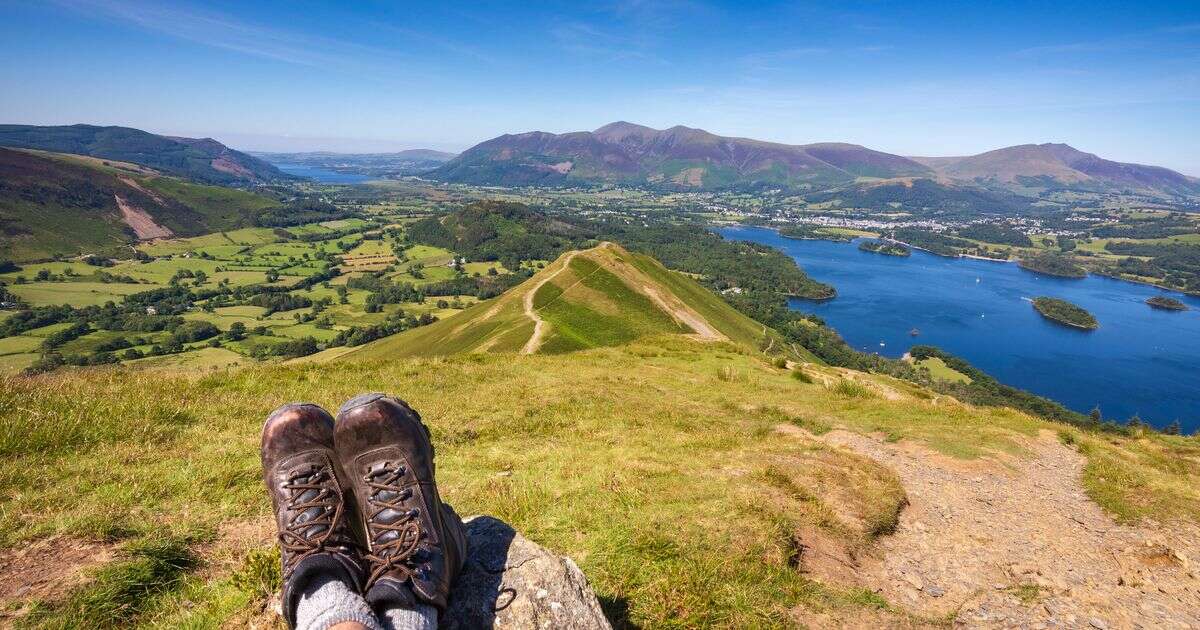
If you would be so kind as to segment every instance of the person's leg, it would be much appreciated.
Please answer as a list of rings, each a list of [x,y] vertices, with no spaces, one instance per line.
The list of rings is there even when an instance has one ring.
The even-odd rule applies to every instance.
[[[434,478],[434,451],[428,430],[416,412],[402,401],[382,394],[363,394],[342,405],[335,423],[335,451],[366,535],[364,558],[370,573],[366,586],[366,598],[386,626],[406,630],[431,629],[437,626],[438,614],[446,608],[451,586],[465,563],[467,547],[463,523],[450,507],[441,501]]]
[[[348,628],[383,629],[360,592],[365,578],[362,560],[350,527],[348,512],[336,473],[333,445],[333,418],[319,406],[308,404],[288,404],[269,415],[263,429],[261,451],[264,480],[272,500],[277,525],[283,576],[282,609],[289,627],[307,630],[323,630],[349,623]]]

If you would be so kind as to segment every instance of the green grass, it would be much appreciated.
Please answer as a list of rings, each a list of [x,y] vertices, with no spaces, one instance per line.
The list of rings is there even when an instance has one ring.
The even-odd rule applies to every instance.
[[[36,306],[69,304],[75,306],[101,305],[108,301],[119,302],[127,295],[157,288],[157,285],[89,282],[33,282],[22,285],[9,285],[9,290],[30,304]]]
[[[927,368],[933,378],[951,382],[958,382],[971,383],[970,377],[947,366],[942,359],[935,357],[931,357],[915,362],[915,366]]]
[[[132,625],[217,625],[256,614],[271,583],[268,542],[235,553],[212,535],[217,529],[262,522],[268,510],[255,451],[262,418],[282,401],[311,400],[332,408],[359,391],[394,390],[421,411],[437,444],[441,494],[464,514],[485,513],[504,519],[533,540],[576,559],[603,600],[627,602],[628,622],[647,627],[791,627],[798,611],[850,618],[866,609],[900,622],[885,602],[851,587],[817,583],[800,570],[797,542],[819,535],[861,551],[892,528],[905,495],[892,473],[873,461],[776,428],[792,424],[820,433],[835,427],[921,441],[954,457],[1021,452],[1017,438],[1053,426],[1007,409],[981,409],[908,395],[864,397],[797,381],[756,354],[737,347],[669,336],[563,355],[488,355],[259,366],[204,375],[199,370],[155,371],[110,368],[3,381],[0,395],[0,520],[13,525],[0,532],[4,546],[50,535],[115,538],[138,546],[166,538],[210,541],[190,547],[200,562],[233,556],[209,567],[203,580],[188,569],[146,573],[140,604],[128,604],[123,555],[114,578],[99,579],[61,602],[41,605],[38,619],[52,625],[103,624],[117,601]],[[1141,516],[1199,520],[1194,440],[1103,438],[1078,431],[1076,443],[1092,443],[1085,478],[1090,492],[1101,491],[1107,508]],[[892,387],[891,379],[862,374],[863,389]],[[838,377],[837,369],[808,365],[815,379]]]
[[[592,347],[618,345],[646,335],[669,333],[689,333],[694,331],[680,326],[643,294],[635,291],[619,278],[589,259],[577,256],[569,264],[572,274],[562,274],[541,287],[534,297],[534,306],[540,316],[551,325],[551,331],[542,348],[543,352],[563,352]],[[578,293],[577,286],[589,291],[582,297],[564,297],[564,290]]]

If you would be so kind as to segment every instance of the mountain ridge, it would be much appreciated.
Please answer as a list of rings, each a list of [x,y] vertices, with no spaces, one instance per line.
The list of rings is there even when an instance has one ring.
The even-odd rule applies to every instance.
[[[731,342],[751,349],[761,346],[765,337],[774,335],[689,278],[672,272],[650,256],[633,253],[614,243],[603,242],[589,249],[567,251],[532,277],[489,302],[481,303],[444,320],[379,340],[338,355],[335,360],[505,352],[525,354],[555,354],[590,348],[620,345],[644,337],[679,335],[706,342]]]
[[[930,168],[909,159],[856,145],[840,143],[793,145],[744,138],[728,137],[681,125],[659,130],[619,120],[591,131],[556,134],[538,131],[502,135],[474,146],[428,175],[435,178],[464,183],[560,184],[571,183],[639,183],[686,189],[707,189],[749,185],[811,185],[849,182],[859,177],[891,177],[934,174]]]
[[[47,151],[129,162],[153,168],[167,174],[185,177],[206,183],[227,185],[234,184],[259,184],[292,178],[269,163],[229,147],[211,138],[188,138],[155,134],[129,127],[80,124],[59,126],[48,126],[0,124],[0,146]]]
[[[930,157],[897,155],[850,143],[834,142],[791,144],[713,134],[705,130],[679,125],[662,130],[619,120],[593,130],[557,134],[541,131],[504,134],[475,145],[425,176],[454,183],[503,186],[640,185],[681,190],[710,190],[775,186],[817,191],[864,181],[918,177],[975,186],[995,185],[1030,188],[1076,187],[1095,190],[1142,190],[1172,196],[1200,195],[1200,180],[1163,167],[1112,161],[1061,143],[1015,145],[971,156]]]

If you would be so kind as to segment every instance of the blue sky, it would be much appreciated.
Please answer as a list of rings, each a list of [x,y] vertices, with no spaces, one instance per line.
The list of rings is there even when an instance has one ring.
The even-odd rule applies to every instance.
[[[457,150],[504,132],[588,130],[618,119],[661,128],[681,123],[724,134],[787,142],[846,141],[907,155],[967,154],[1025,142],[1065,142],[1112,159],[1160,164],[1200,177],[1200,1],[918,2],[864,1],[726,3],[697,0],[618,0],[594,3],[494,2],[175,2],[140,0],[0,1],[0,122],[43,124],[89,123],[129,125],[161,133],[211,136],[242,149],[376,151],[419,146]]]

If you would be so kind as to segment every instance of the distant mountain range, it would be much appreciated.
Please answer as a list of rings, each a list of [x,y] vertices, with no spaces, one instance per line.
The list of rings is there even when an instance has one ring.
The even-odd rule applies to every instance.
[[[354,173],[377,177],[394,177],[422,173],[438,167],[455,157],[456,154],[427,149],[412,149],[397,152],[381,153],[296,152],[290,153],[268,152],[252,152],[253,155],[276,165],[296,165],[319,168],[347,173]]]
[[[1060,186],[1090,188],[1129,188],[1184,195],[1200,193],[1200,180],[1186,176],[1166,168],[1107,160],[1064,144],[1045,143],[1013,146],[966,157],[913,157],[912,159],[928,166],[940,174],[953,179],[983,183],[1016,184],[1032,187]]]
[[[844,142],[792,145],[716,135],[706,131],[680,126],[659,130],[626,122],[616,122],[592,131],[557,134],[538,132],[503,135],[476,145],[427,175],[444,181],[484,185],[581,185],[604,184],[647,185],[680,190],[708,190],[782,186],[814,191],[881,180],[927,178],[941,186],[994,185],[1010,188],[1079,188],[1099,190],[1137,190],[1169,195],[1200,195],[1200,181],[1164,168],[1114,162],[1060,144],[1024,145],[967,157],[903,157]]]
[[[615,122],[591,132],[556,134],[537,132],[504,135],[474,146],[429,175],[447,181],[478,184],[507,185],[594,183],[650,184],[687,189],[706,189],[760,185],[791,185],[817,187],[846,182],[861,177],[891,177],[933,175],[931,168],[913,160],[849,144],[827,143],[795,146],[741,138],[721,137],[702,130],[679,126],[661,131],[625,122]]]
[[[167,174],[181,176],[202,182],[220,184],[242,184],[263,183],[292,178],[267,162],[230,148],[211,138],[197,139],[157,135],[133,128],[110,126],[105,127],[81,124],[65,126],[0,125],[0,146],[41,150],[129,162],[149,167]]]

